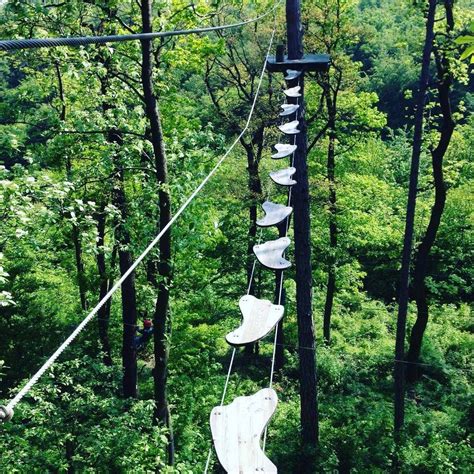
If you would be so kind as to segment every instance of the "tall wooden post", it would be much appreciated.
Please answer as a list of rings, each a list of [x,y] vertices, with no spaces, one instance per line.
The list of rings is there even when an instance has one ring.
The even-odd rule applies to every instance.
[[[312,280],[310,234],[310,208],[309,189],[306,158],[307,152],[307,129],[304,117],[305,112],[304,95],[304,71],[300,77],[294,80],[291,86],[299,84],[301,88],[300,107],[298,111],[299,128],[301,132],[296,135],[297,148],[294,159],[294,165],[296,169],[295,179],[298,183],[293,187],[292,203],[294,210],[294,226],[297,310],[299,354],[299,360],[301,433],[303,445],[309,447],[316,446],[319,434],[315,343],[314,330],[312,314]],[[286,0],[288,59],[301,59],[303,55],[303,38],[300,0]]]

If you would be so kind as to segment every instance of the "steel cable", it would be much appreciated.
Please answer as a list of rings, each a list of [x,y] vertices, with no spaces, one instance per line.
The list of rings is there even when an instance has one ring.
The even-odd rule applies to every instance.
[[[183,30],[177,30],[160,32],[119,35],[94,36],[72,37],[48,38],[19,39],[5,40],[0,40],[0,51],[8,51],[39,48],[65,46],[70,46],[74,47],[93,44],[100,44],[144,40],[150,40],[158,38],[193,34],[197,34],[234,28],[242,26],[259,21],[267,16],[279,6],[282,0],[281,0],[273,6],[273,7],[263,14],[257,17],[240,22],[231,24],[216,26]]]

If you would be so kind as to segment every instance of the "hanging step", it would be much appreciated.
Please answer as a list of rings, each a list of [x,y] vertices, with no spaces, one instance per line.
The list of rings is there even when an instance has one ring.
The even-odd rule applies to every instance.
[[[297,183],[292,177],[296,171],[296,168],[292,167],[287,168],[275,171],[269,173],[270,178],[277,184],[283,186],[291,186]]]
[[[292,241],[287,237],[281,237],[281,238],[258,245],[254,245],[253,250],[259,262],[268,269],[275,270],[284,270],[291,267],[291,262],[283,258],[283,254]]]
[[[237,397],[228,405],[214,407],[211,413],[210,422],[214,445],[220,463],[227,473],[234,474],[247,474],[259,472],[272,474],[277,473],[277,468],[266,456],[259,445],[264,430],[275,411],[278,402],[277,393],[273,389],[267,388],[259,391],[253,395]]]
[[[265,215],[262,219],[257,220],[256,223],[259,227],[268,227],[272,226],[277,225],[282,222],[292,213],[293,209],[292,207],[273,203],[269,201],[265,201],[262,205]]]
[[[284,90],[284,94],[288,97],[294,98],[301,97],[301,93],[300,92],[301,88],[300,86],[297,86]]]
[[[297,128],[299,124],[299,120],[295,120],[279,126],[277,127],[281,130],[280,131],[288,135],[292,135],[300,133],[300,130]]]
[[[290,115],[294,113],[298,110],[300,106],[297,104],[282,104],[281,107],[284,110],[278,115],[282,116],[286,116]]]
[[[300,71],[288,69],[287,71],[286,69],[286,76],[283,78],[287,81],[293,80],[301,76],[302,72],[303,71]]]
[[[239,304],[243,319],[241,325],[235,330],[226,335],[226,341],[231,345],[237,346],[244,345],[255,342],[263,338],[273,329],[283,316],[284,312],[284,306],[280,305],[273,305],[270,301],[259,299],[251,295],[246,295],[240,299]]]
[[[274,147],[277,151],[277,153],[270,156],[274,159],[280,159],[286,157],[290,155],[297,149],[297,145],[283,144],[278,143]]]

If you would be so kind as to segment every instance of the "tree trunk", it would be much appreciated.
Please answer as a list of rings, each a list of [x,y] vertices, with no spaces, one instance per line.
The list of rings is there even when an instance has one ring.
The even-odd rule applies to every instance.
[[[429,5],[426,26],[426,33],[423,53],[415,120],[409,189],[408,197],[401,270],[400,275],[399,305],[397,319],[394,374],[394,430],[396,437],[403,426],[405,407],[405,366],[403,362],[405,341],[409,286],[410,266],[413,236],[419,164],[422,144],[424,109],[429,80],[430,58],[434,36],[433,30],[436,7],[436,0],[429,0]]]
[[[134,340],[136,332],[137,316],[135,280],[135,272],[132,272],[126,280],[122,283],[121,290],[123,329],[122,355],[123,371],[123,396],[136,398],[137,394],[137,367],[136,352]],[[114,156],[114,163],[116,175],[113,197],[114,204],[120,211],[121,220],[116,232],[116,237],[119,247],[119,264],[121,276],[125,274],[133,263],[133,259],[129,248],[131,243],[126,221],[128,216],[124,186],[124,173],[122,168],[118,162],[118,157]],[[118,132],[111,131],[110,138],[117,143],[121,144],[121,138]]]
[[[135,274],[134,270],[121,285],[122,321],[123,325],[122,348],[122,363],[123,371],[122,386],[123,396],[127,398],[137,398],[137,358],[135,346],[135,340],[137,320],[137,311],[135,281]],[[112,196],[112,202],[120,212],[120,223],[116,226],[115,237],[118,248],[120,275],[124,275],[133,263],[133,259],[130,249],[130,235],[127,228],[128,211],[124,186],[124,173],[119,154],[113,149],[112,156],[114,171],[114,182]],[[121,133],[113,128],[109,128],[106,133],[106,139],[108,143],[119,148],[123,145],[123,138]],[[101,61],[107,72],[101,79],[101,92],[103,97],[107,96],[110,70],[110,64],[109,60]],[[102,111],[105,117],[108,110],[114,109],[114,104],[102,101]]]
[[[102,206],[96,216],[97,224],[97,230],[98,236],[96,246],[97,251],[96,258],[97,265],[99,276],[99,301],[103,299],[111,287],[111,278],[108,277],[107,273],[104,247],[106,222],[106,216],[104,210],[105,206]],[[110,317],[110,299],[98,310],[98,326],[99,338],[103,355],[103,361],[105,365],[112,366],[111,348],[108,329]]]
[[[85,311],[88,309],[87,294],[86,295],[87,289],[87,283],[86,281],[84,264],[82,254],[82,243],[80,237],[80,232],[78,226],[75,224],[73,224],[71,233],[75,252],[75,257],[77,277],[81,306],[82,310]]]
[[[283,369],[285,361],[284,352],[284,326],[283,317],[277,325],[277,336],[275,352],[275,364],[274,368],[275,372],[279,372]],[[274,304],[285,306],[286,302],[286,293],[283,280],[284,276],[284,271],[275,271],[275,289]],[[283,237],[287,235],[288,218],[278,226],[279,233],[279,237]],[[280,287],[281,289],[281,295],[280,292]]]
[[[172,282],[171,265],[171,235],[168,231],[159,242],[159,256],[160,260],[158,268],[160,277],[158,281],[157,292],[157,299],[154,317],[154,353],[155,357],[154,388],[156,407],[153,419],[168,428],[168,462],[170,466],[174,463],[174,441],[171,420],[167,398],[167,372],[169,351],[167,339],[168,327],[171,323],[169,312],[169,288]],[[167,225],[171,218],[171,199],[167,188],[168,178],[167,165],[161,121],[158,105],[154,94],[153,81],[152,42],[144,39],[141,43],[142,57],[142,72],[141,76],[144,96],[145,113],[149,122],[151,139],[154,153],[157,184],[159,188],[159,219],[158,230],[160,231]],[[151,0],[142,0],[141,5],[142,27],[144,33],[152,32]]]
[[[442,120],[439,140],[437,146],[431,152],[435,194],[434,204],[431,210],[429,223],[424,236],[418,248],[414,271],[414,283],[413,288],[418,312],[416,321],[411,332],[409,348],[406,359],[409,363],[406,369],[407,381],[412,382],[418,380],[421,374],[418,363],[424,334],[428,322],[429,312],[425,280],[427,271],[429,255],[436,238],[446,201],[446,187],[443,174],[443,160],[451,140],[455,125],[453,120],[450,99],[450,93],[452,81],[452,74],[447,60],[442,52],[435,50],[438,81],[438,99],[442,114]],[[452,20],[452,7],[449,1],[446,6],[447,12],[447,18]]]
[[[78,225],[73,222],[72,225],[71,235],[74,247],[76,267],[77,280],[79,291],[80,301],[82,310],[86,311],[88,307],[87,298],[87,283],[85,275],[85,270],[83,260],[82,243],[80,237],[80,231]],[[58,82],[58,93],[61,104],[61,109],[59,113],[59,120],[65,123],[67,110],[66,105],[64,87],[59,63],[55,62],[55,69]],[[69,155],[66,158],[66,176],[69,181],[72,181],[72,164]]]
[[[324,94],[325,92],[328,112],[328,128],[329,132],[328,136],[327,169],[327,176],[329,187],[329,226],[330,248],[328,258],[326,299],[325,304],[323,322],[323,335],[326,343],[329,344],[330,340],[330,329],[333,304],[336,287],[336,268],[337,260],[336,256],[337,248],[337,201],[335,175],[335,153],[336,131],[336,97],[332,96],[329,78],[327,74]]]
[[[249,207],[249,224],[247,250],[248,261],[247,262],[247,288],[249,288],[249,294],[255,295],[255,279],[252,271],[254,263],[253,252],[253,247],[256,243],[257,229],[257,223],[256,225],[258,211],[257,208],[258,204],[261,200],[262,190],[261,182],[259,174],[259,157],[254,154],[254,144],[261,150],[263,146],[263,137],[264,127],[260,127],[253,136],[251,143],[247,143],[242,137],[241,142],[246,151],[247,157],[248,185],[249,197],[250,204]],[[256,351],[256,343],[251,343],[246,345],[244,350],[246,355],[253,355]]]
[[[295,252],[297,313],[298,329],[299,361],[300,392],[301,408],[300,416],[301,422],[301,432],[303,447],[310,450],[317,445],[319,433],[316,362],[315,343],[312,310],[312,281],[310,231],[310,209],[309,188],[306,159],[307,151],[307,128],[304,116],[304,75],[300,76],[301,91],[300,106],[297,113],[301,132],[295,136],[297,148],[294,158],[294,165],[296,169],[295,178],[297,184],[293,186]],[[287,0],[286,7],[288,39],[288,59],[297,59],[302,57],[303,50],[300,0]],[[315,472],[311,457],[304,456],[304,472]],[[297,79],[290,86],[297,85]]]

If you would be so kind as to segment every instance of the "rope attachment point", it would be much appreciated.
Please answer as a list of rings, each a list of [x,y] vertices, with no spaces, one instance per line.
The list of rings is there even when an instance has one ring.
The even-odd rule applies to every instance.
[[[0,405],[0,423],[4,423],[10,421],[12,418],[14,414],[14,411],[6,406]]]

